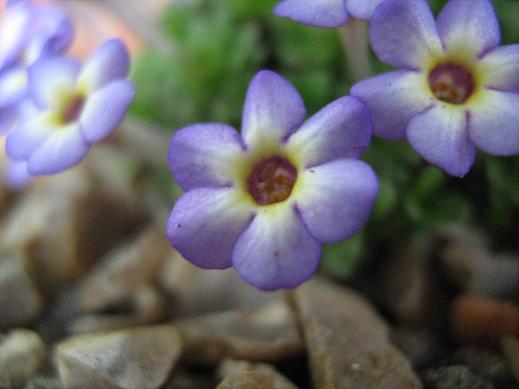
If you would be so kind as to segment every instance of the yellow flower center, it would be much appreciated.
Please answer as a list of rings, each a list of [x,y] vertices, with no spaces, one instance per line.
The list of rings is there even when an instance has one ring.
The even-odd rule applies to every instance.
[[[270,157],[261,159],[253,165],[250,173],[247,178],[247,190],[256,203],[260,205],[268,205],[284,201],[289,197],[296,182],[297,178],[297,171],[288,159],[277,155]]]
[[[451,104],[460,105],[466,102],[473,94],[476,88],[476,80],[472,71],[464,65],[454,62],[445,62],[434,67],[430,72],[428,78],[429,86],[433,94],[438,100]]]

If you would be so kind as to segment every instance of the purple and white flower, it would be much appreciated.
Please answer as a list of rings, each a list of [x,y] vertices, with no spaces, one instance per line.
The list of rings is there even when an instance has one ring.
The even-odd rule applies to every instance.
[[[6,147],[7,154],[13,159],[27,161],[28,170],[31,175],[42,175],[55,174],[71,167],[80,162],[85,157],[91,145],[104,139],[122,122],[135,94],[133,84],[126,79],[129,68],[129,58],[125,46],[116,38],[105,43],[90,59],[81,70],[80,65],[72,59],[57,57],[42,58],[29,68],[29,85],[32,98],[40,111],[35,115],[18,121],[13,129],[7,136]]]
[[[376,7],[380,4],[382,0],[283,0],[275,9],[274,13],[278,16],[291,19],[299,23],[326,28],[332,28],[341,26],[346,24],[350,16],[360,19],[366,20],[370,19]]]
[[[495,156],[507,156],[519,153],[519,45],[500,46],[500,28],[490,0],[450,0],[435,21],[426,0],[387,0],[376,9],[370,24],[370,36],[373,49],[382,61],[402,69],[382,74],[356,84],[350,92],[364,102],[372,113],[374,134],[386,139],[398,140],[407,138],[413,148],[425,159],[451,175],[462,176],[468,172],[473,164],[477,148]]]
[[[197,124],[183,128],[175,133],[170,144],[169,163],[175,179],[186,193],[175,204],[167,226],[167,234],[172,244],[186,258],[199,267],[221,269],[233,266],[246,281],[263,291],[295,287],[309,278],[317,268],[321,253],[321,242],[336,242],[352,236],[367,222],[378,191],[378,181],[374,172],[367,164],[358,159],[370,142],[371,124],[368,112],[360,101],[351,97],[343,97],[333,102],[305,122],[305,107],[299,94],[291,84],[272,71],[262,71],[257,74],[249,87],[244,108],[241,135],[233,128],[224,124]]]
[[[28,83],[28,68],[39,59],[45,56],[51,56],[63,53],[71,43],[73,32],[73,27],[65,12],[59,7],[52,5],[35,5],[28,1],[8,2],[0,28],[0,132],[4,132],[11,127],[18,114],[19,104],[27,97]]]

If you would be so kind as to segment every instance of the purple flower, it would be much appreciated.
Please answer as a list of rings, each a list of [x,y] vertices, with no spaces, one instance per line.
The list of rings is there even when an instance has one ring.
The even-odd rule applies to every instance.
[[[129,60],[127,50],[117,38],[105,43],[91,58],[81,71],[79,64],[71,59],[55,57],[41,59],[29,69],[29,82],[31,95],[40,110],[37,114],[18,121],[13,130],[7,135],[6,150],[9,156],[16,160],[27,160],[29,173],[33,175],[55,174],[69,168],[78,163],[84,158],[92,144],[100,141],[109,135],[122,121],[130,104],[133,100],[135,92],[132,83],[126,79],[129,66]]]
[[[178,130],[170,143],[169,164],[177,182],[186,193],[176,202],[168,222],[167,233],[172,244],[186,258],[199,267],[221,269],[233,266],[246,281],[262,290],[295,287],[312,276],[318,265],[321,252],[321,242],[336,242],[352,236],[368,220],[378,189],[378,180],[370,167],[358,159],[369,143],[371,123],[365,106],[353,97],[345,97],[334,101],[305,122],[305,108],[300,96],[292,85],[274,72],[262,71],[256,75],[249,88],[244,108],[241,135],[233,128],[223,124],[197,124]]]
[[[506,156],[519,153],[519,56],[519,45],[499,46],[500,38],[499,26],[491,2],[487,0],[449,0],[435,22],[426,0],[387,0],[378,7],[371,20],[370,33],[373,49],[383,62],[402,69],[386,73],[361,82],[353,87],[351,93],[363,101],[372,113],[374,133],[382,138],[396,140],[407,138],[413,148],[429,162],[441,168],[450,175],[463,176],[468,172],[473,164],[477,147],[491,155]]]
[[[371,17],[376,7],[380,4],[382,0],[283,0],[275,9],[275,14],[278,16],[291,19],[297,22],[314,26],[328,28],[338,27],[346,24],[350,15],[359,19],[369,20]]]
[[[27,68],[42,57],[60,54],[66,50],[72,39],[73,28],[71,23],[64,11],[59,7],[50,5],[40,6],[33,5],[28,1],[9,2],[0,28],[0,133],[10,128],[18,113],[18,105],[27,97],[28,79]]]

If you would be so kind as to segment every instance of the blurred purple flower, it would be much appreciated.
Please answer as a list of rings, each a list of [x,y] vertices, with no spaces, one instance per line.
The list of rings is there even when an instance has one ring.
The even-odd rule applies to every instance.
[[[52,5],[34,5],[28,1],[12,1],[7,3],[7,7],[0,28],[0,132],[4,132],[11,127],[18,114],[19,104],[27,97],[28,81],[28,67],[42,57],[60,54],[65,51],[71,42],[73,33],[73,27],[65,12],[59,7]]]
[[[362,100],[369,108],[372,114],[375,134],[385,139],[398,140],[407,138],[413,148],[425,159],[451,175],[462,176],[468,172],[473,164],[477,147],[491,155],[506,156],[519,153],[519,45],[500,46],[500,30],[491,2],[487,0],[450,0],[435,21],[426,0],[387,0],[376,9],[371,21],[370,36],[374,51],[383,62],[402,69],[382,74],[356,84],[350,93]]]
[[[358,159],[370,141],[371,125],[368,113],[363,104],[351,97],[341,98],[333,102],[305,122],[305,108],[300,96],[292,85],[274,72],[262,71],[256,75],[249,88],[244,108],[241,135],[233,128],[223,124],[197,124],[181,129],[173,136],[170,146],[169,163],[175,179],[186,193],[175,204],[168,223],[167,234],[172,244],[183,256],[196,265],[205,268],[226,268],[233,266],[246,281],[262,290],[270,290],[295,287],[309,278],[317,268],[321,252],[321,242],[336,242],[352,236],[366,223],[378,191],[378,180],[370,167]]]
[[[300,23],[319,27],[328,28],[338,27],[347,24],[350,15],[359,19],[369,20],[371,17],[376,7],[380,4],[382,0],[284,0],[278,4],[274,11],[277,16],[288,18]]]
[[[67,58],[51,57],[41,59],[29,68],[29,85],[32,98],[40,111],[36,114],[21,118],[7,137],[6,146],[7,155],[14,159],[27,161],[29,173],[33,175],[55,174],[71,167],[78,163],[84,158],[92,144],[100,141],[109,135],[122,121],[134,97],[135,91],[132,83],[126,79],[129,67],[129,60],[127,50],[117,38],[105,43],[91,58],[81,71],[79,63]]]

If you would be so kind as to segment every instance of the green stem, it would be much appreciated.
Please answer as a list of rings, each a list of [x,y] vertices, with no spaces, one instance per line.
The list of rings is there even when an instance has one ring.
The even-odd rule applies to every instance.
[[[368,77],[372,74],[370,55],[368,32],[368,24],[366,21],[350,18],[347,24],[343,27],[339,29],[339,32],[347,63],[348,63],[348,69],[352,75],[354,83]]]

